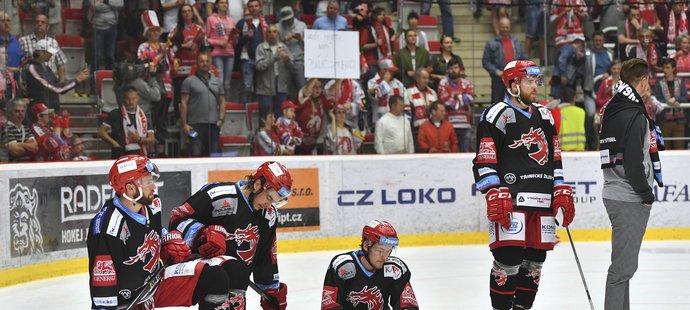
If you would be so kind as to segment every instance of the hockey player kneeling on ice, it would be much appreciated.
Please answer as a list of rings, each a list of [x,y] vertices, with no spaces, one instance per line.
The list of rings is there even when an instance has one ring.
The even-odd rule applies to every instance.
[[[237,182],[214,182],[204,186],[181,205],[171,211],[170,227],[179,230],[192,251],[206,258],[213,258],[224,254],[235,258],[226,262],[222,266],[230,276],[228,282],[230,291],[229,302],[230,309],[240,310],[245,308],[245,297],[251,273],[257,286],[278,302],[277,309],[262,298],[261,306],[264,310],[273,309],[282,310],[286,308],[287,286],[279,280],[277,257],[276,235],[277,209],[287,204],[292,188],[292,179],[286,167],[277,162],[264,162],[253,175]]]
[[[411,273],[405,263],[400,259],[394,256],[390,256],[396,249],[399,243],[397,233],[391,224],[385,221],[373,220],[364,227],[362,233],[361,250],[340,254],[334,257],[328,267],[323,288],[321,309],[374,309],[378,310],[387,309],[419,309],[415,295],[410,283]]]
[[[571,188],[564,181],[558,137],[550,111],[543,106],[535,105],[538,86],[542,86],[542,77],[538,66],[530,61],[511,61],[504,67],[503,80],[509,94],[502,102],[494,103],[483,112],[477,130],[477,151],[473,167],[477,190],[485,194],[489,224],[490,249],[494,258],[493,266],[490,275],[490,295],[493,308],[498,310],[517,309],[530,309],[535,299],[547,251],[552,250],[556,241],[556,213],[562,208],[564,228],[572,222],[575,212]]]
[[[177,230],[166,234],[161,225],[161,200],[154,192],[156,188],[155,183],[159,175],[158,169],[148,158],[138,155],[127,155],[116,160],[109,172],[109,181],[116,195],[105,203],[91,222],[87,239],[92,309],[132,309],[147,310],[155,307],[188,306],[199,303],[199,309],[214,309],[228,302],[228,277],[223,268],[217,266],[225,260],[221,257],[213,260],[203,261],[198,260],[185,262],[190,256],[190,250]]]

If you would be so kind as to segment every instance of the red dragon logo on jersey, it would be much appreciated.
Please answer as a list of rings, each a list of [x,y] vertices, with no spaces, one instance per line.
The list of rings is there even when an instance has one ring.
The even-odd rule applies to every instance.
[[[545,136],[541,128],[534,129],[532,126],[529,133],[522,134],[520,140],[514,140],[513,144],[509,145],[509,148],[516,149],[524,145],[529,151],[533,144],[536,144],[538,149],[534,152],[528,154],[533,159],[540,165],[544,165],[548,160],[548,147],[546,141]]]
[[[347,297],[347,299],[352,305],[356,307],[359,303],[363,303],[367,304],[369,310],[380,309],[383,302],[382,295],[379,289],[375,286],[369,289],[368,286],[364,286],[359,292],[350,292]]]
[[[151,259],[147,262],[143,268],[147,272],[152,273],[158,263],[160,254],[160,240],[158,235],[153,229],[144,237],[144,241],[142,245],[137,248],[137,254],[128,258],[130,259],[122,263],[128,265],[132,265],[139,261],[144,262],[149,252],[151,253]]]
[[[225,310],[229,309],[236,310],[244,310],[246,305],[245,302],[245,296],[242,294],[237,294],[231,293],[229,298],[221,305],[213,309],[216,310]]]
[[[491,275],[496,278],[494,278],[494,279],[498,286],[504,286],[507,280],[507,275],[505,271],[503,270],[492,270]]]
[[[541,272],[536,270],[535,271],[531,271],[524,276],[533,278],[533,282],[537,285],[539,285]]]
[[[237,254],[248,264],[252,262],[256,251],[258,240],[258,226],[252,226],[250,223],[246,228],[242,229],[236,229],[233,235],[231,235],[227,240],[234,240],[238,247],[247,241],[249,244],[249,250],[237,250]]]

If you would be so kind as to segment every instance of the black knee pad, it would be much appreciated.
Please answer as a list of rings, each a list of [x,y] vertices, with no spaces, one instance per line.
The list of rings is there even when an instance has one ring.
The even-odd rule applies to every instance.
[[[249,279],[251,272],[245,262],[241,260],[234,259],[225,261],[221,266],[225,271],[228,276],[229,289],[234,290],[232,289],[246,290],[249,284]]]
[[[531,309],[537,293],[542,269],[546,256],[546,250],[527,249],[525,253],[525,259],[522,263],[517,278],[516,291],[514,305],[514,309]]]

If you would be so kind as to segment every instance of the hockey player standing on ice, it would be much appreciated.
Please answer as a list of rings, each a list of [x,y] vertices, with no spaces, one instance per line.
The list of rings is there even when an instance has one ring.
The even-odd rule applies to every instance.
[[[619,80],[614,87],[614,95],[602,110],[600,138],[601,147],[600,156],[604,179],[602,194],[603,202],[612,225],[612,243],[611,262],[606,280],[605,303],[605,310],[630,309],[630,280],[637,269],[640,248],[655,197],[653,185],[655,181],[659,187],[663,187],[661,165],[658,152],[665,149],[661,132],[647,112],[643,99],[640,95],[649,90],[649,64],[644,60],[635,58],[623,62]]]
[[[287,285],[279,281],[277,258],[276,233],[277,209],[287,204],[292,188],[292,179],[286,167],[277,162],[264,162],[254,174],[238,182],[218,182],[207,184],[181,205],[171,211],[170,226],[182,232],[184,240],[191,246],[193,253],[197,253],[206,258],[210,258],[225,254],[237,258],[227,262],[223,266],[229,275],[230,301],[231,309],[241,310],[245,308],[245,297],[251,273],[256,285],[278,301],[280,310],[284,310],[286,306]],[[261,305],[264,310],[276,309],[262,298]]]
[[[411,274],[406,264],[396,256],[390,256],[395,250],[399,243],[396,231],[391,224],[385,221],[373,220],[364,227],[362,233],[361,250],[340,254],[334,257],[328,267],[324,282],[321,309],[360,309],[364,310],[403,309],[418,309],[417,301],[410,282]]]
[[[93,309],[122,309],[134,304],[133,309],[146,310],[156,307],[187,306],[199,303],[199,309],[227,309],[220,306],[227,302],[229,289],[227,284],[228,276],[222,268],[216,265],[224,259],[218,258],[204,262],[198,261],[183,262],[189,258],[191,252],[178,231],[172,231],[166,235],[161,228],[161,200],[154,192],[156,188],[155,182],[159,175],[157,167],[144,156],[136,155],[127,155],[116,160],[109,172],[109,181],[116,195],[106,202],[91,222],[87,239],[90,279],[89,283]],[[164,268],[162,261],[171,266]]]
[[[490,276],[490,295],[494,309],[530,309],[536,296],[546,252],[553,249],[556,240],[555,229],[555,214],[562,208],[564,228],[572,222],[575,213],[571,187],[564,184],[558,138],[551,113],[547,108],[535,104],[538,86],[542,86],[542,77],[538,66],[531,61],[510,61],[504,68],[503,81],[509,94],[502,102],[494,103],[482,113],[477,131],[477,151],[473,167],[477,190],[485,194],[489,224],[490,247],[494,260]]]

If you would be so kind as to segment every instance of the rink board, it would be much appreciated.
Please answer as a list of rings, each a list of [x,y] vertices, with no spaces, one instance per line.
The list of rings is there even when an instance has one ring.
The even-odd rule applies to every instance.
[[[390,220],[402,236],[401,246],[479,244],[488,240],[484,198],[474,189],[471,169],[473,154],[433,155],[414,155],[332,156],[294,156],[277,158],[294,172],[294,190],[289,205],[279,211],[279,252],[297,252],[351,248],[359,243],[357,236],[365,224],[372,219]],[[9,164],[0,166],[0,198],[4,206],[0,212],[0,287],[26,281],[85,271],[85,239],[89,222],[103,202],[113,195],[107,183],[107,172],[113,161],[96,161],[52,164]],[[163,201],[163,217],[165,222],[170,210],[209,181],[223,180],[234,181],[269,158],[248,157],[244,158],[182,159],[155,160],[163,174],[158,184]],[[601,198],[603,181],[597,153],[564,153],[565,178],[574,188],[577,210],[576,219],[570,227],[577,241],[609,240],[610,226]],[[655,188],[657,199],[650,219],[647,240],[690,239],[690,200],[686,164],[690,156],[688,151],[662,151],[665,188]],[[39,267],[49,262],[50,269]]]

